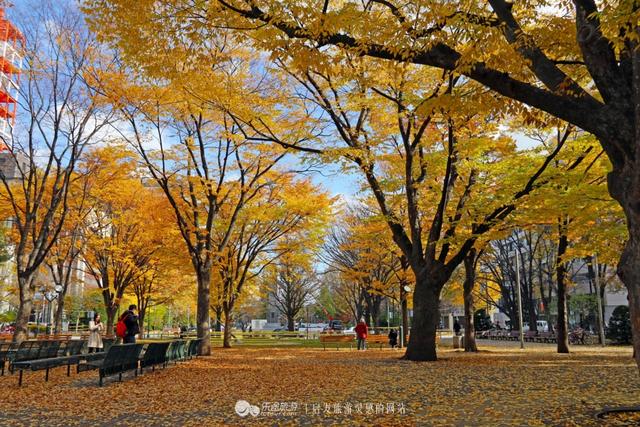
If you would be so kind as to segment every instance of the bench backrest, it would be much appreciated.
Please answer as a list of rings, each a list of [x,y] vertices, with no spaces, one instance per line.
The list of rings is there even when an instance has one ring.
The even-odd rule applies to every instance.
[[[124,344],[120,345],[112,345],[107,352],[103,361],[102,367],[100,368],[104,375],[108,375],[130,369],[137,369],[137,364],[140,353],[143,347],[143,344]]]
[[[321,343],[322,342],[349,342],[354,340],[356,336],[348,335],[324,334],[320,334],[319,338]]]
[[[47,340],[42,342],[42,346],[40,347],[40,351],[37,358],[42,359],[53,358],[58,357],[58,351],[61,345],[61,341],[57,340]]]
[[[183,359],[186,357],[187,345],[187,340],[173,340],[167,350],[167,361],[173,361]]]
[[[18,345],[12,342],[1,342],[0,345],[0,361],[2,361],[6,360],[11,350],[15,349]]]
[[[196,339],[190,340],[187,354],[189,356],[195,356],[198,354],[198,350],[201,342],[202,342],[202,338],[200,338]]]
[[[18,347],[13,358],[13,362],[17,362],[37,359],[44,341],[23,341]]]
[[[70,356],[73,355],[77,355],[81,354],[83,349],[86,342],[85,340],[70,340],[66,342],[66,346],[65,353]]]
[[[115,338],[102,338],[103,344],[103,351],[107,352],[112,345],[114,345],[115,341]]]
[[[166,361],[167,352],[170,342],[158,342],[154,343],[149,343],[147,347],[143,357],[140,364],[144,367],[158,364],[163,363]]]

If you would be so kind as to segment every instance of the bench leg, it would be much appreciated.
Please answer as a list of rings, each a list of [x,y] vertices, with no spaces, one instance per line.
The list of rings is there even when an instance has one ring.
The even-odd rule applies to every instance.
[[[49,368],[46,368],[45,381],[46,382],[48,382],[49,376]]]
[[[23,371],[21,368],[19,371],[19,384],[17,385],[21,386],[22,384]]]
[[[103,376],[101,372],[99,375],[99,386],[102,387],[103,385]]]
[[[70,374],[70,365],[71,367],[70,363],[68,363],[67,368],[67,375],[69,378]]]
[[[121,383],[122,379],[122,372],[120,372],[119,375],[119,380]]]

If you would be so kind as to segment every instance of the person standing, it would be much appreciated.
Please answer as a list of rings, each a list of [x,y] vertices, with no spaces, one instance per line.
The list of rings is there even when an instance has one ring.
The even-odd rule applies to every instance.
[[[453,326],[454,330],[456,336],[460,336],[461,328],[461,326],[457,319],[456,319]]]
[[[88,350],[90,354],[95,352],[102,351],[103,347],[103,343],[101,335],[104,331],[104,325],[101,321],[100,313],[95,313],[93,320],[89,322],[89,328],[90,334],[88,340]]]
[[[131,304],[126,312],[125,311],[121,317],[126,325],[127,331],[123,339],[124,344],[132,343],[136,343],[136,336],[140,331],[138,321],[138,317],[136,313],[137,308],[135,304]]]
[[[398,339],[398,333],[395,329],[391,329],[388,335],[389,343],[389,344],[393,350],[394,349],[398,346],[397,337]]]
[[[366,323],[364,318],[361,318],[360,321],[355,328],[355,330],[357,337],[357,350],[366,350],[366,341],[368,330]]]

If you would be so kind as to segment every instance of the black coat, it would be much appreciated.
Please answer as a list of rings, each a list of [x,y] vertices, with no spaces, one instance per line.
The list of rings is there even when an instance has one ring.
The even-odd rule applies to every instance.
[[[127,328],[127,336],[134,336],[140,332],[138,320],[138,316],[128,309],[123,315],[124,317],[124,322]]]

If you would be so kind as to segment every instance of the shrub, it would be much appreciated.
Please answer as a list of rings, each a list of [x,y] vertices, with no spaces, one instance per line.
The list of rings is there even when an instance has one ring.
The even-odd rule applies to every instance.
[[[614,310],[609,320],[608,334],[607,337],[616,343],[621,344],[629,344],[631,341],[631,326],[629,310],[628,306],[617,306]]]

